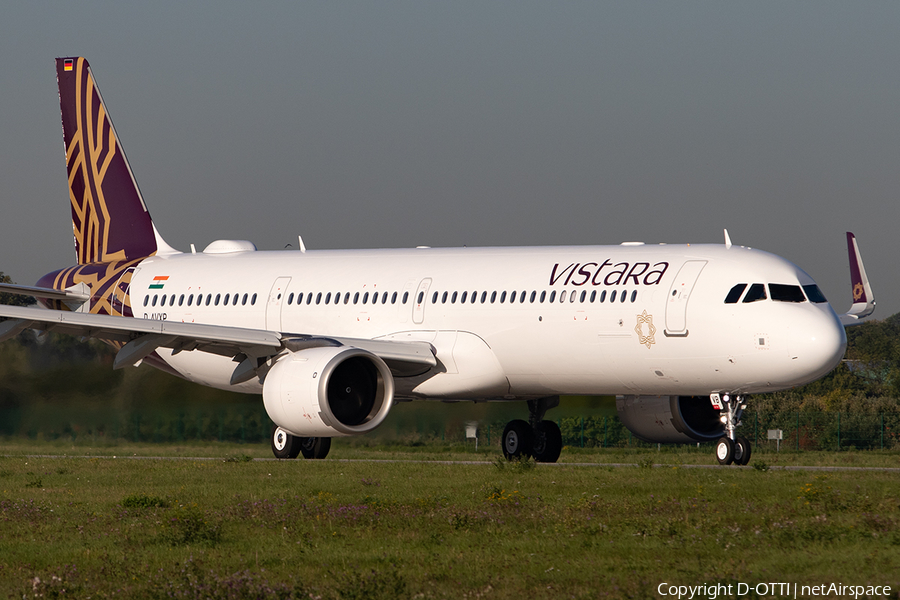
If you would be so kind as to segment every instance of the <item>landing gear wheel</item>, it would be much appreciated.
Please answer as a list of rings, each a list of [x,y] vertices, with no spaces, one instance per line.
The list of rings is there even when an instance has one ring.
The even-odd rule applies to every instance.
[[[743,466],[749,463],[751,455],[751,443],[744,437],[736,437],[734,444],[734,464]]]
[[[537,424],[534,434],[533,445],[531,454],[537,462],[550,463],[554,463],[558,460],[562,447],[562,441],[560,429],[554,421],[543,420]]]
[[[274,456],[279,459],[291,459],[295,458],[300,454],[301,448],[301,443],[300,438],[289,434],[286,430],[276,425],[273,428],[271,438],[271,446]]]
[[[504,456],[509,460],[516,460],[527,457],[532,454],[532,431],[530,426],[526,421],[520,420],[513,420],[508,423],[503,433],[502,440],[502,448]]]
[[[734,460],[734,444],[730,438],[723,437],[718,440],[716,447],[716,456],[720,465],[730,465]]]
[[[331,444],[331,438],[325,437],[309,437],[307,438],[300,438],[300,450],[305,459],[324,459],[328,454]]]

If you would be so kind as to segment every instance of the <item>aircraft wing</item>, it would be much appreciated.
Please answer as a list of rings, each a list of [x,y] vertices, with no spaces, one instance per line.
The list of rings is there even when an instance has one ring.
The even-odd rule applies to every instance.
[[[873,292],[868,279],[854,234],[847,231],[847,241],[851,276],[852,298],[852,304],[849,311],[839,316],[841,322],[844,327],[859,324],[861,319],[872,314],[875,308],[875,301]]]
[[[296,351],[311,347],[334,346],[353,346],[369,351],[383,359],[394,370],[405,372],[411,369],[422,371],[437,365],[434,348],[428,342],[406,342],[293,334],[264,330],[171,321],[151,320],[2,305],[0,309],[0,316],[10,319],[0,323],[0,342],[28,329],[56,332],[85,337],[92,337],[122,344],[113,364],[116,369],[137,363],[158,348],[167,348],[176,352],[197,350],[230,357],[247,367],[237,369],[231,383],[239,383],[251,379],[261,360],[287,350]]]

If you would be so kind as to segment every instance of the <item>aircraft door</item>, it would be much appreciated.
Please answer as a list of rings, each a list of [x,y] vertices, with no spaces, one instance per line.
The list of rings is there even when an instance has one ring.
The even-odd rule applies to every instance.
[[[281,312],[285,297],[286,290],[292,277],[278,277],[275,281],[271,289],[266,306],[266,329],[273,331],[282,331]]]
[[[130,295],[130,286],[132,278],[136,271],[136,267],[128,267],[122,274],[113,288],[110,300],[111,306],[111,315],[129,317],[133,317]]]
[[[696,282],[707,261],[696,260],[685,262],[677,274],[667,297],[666,312],[666,325],[664,333],[667,337],[687,337],[688,331],[686,321],[686,312],[689,299]]]
[[[422,324],[424,320],[424,311],[427,300],[428,291],[432,282],[432,278],[425,278],[420,282],[413,299],[413,323],[418,324]]]

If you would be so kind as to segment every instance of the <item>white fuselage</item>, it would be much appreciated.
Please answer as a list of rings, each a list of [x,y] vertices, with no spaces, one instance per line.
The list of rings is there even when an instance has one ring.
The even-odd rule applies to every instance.
[[[725,297],[735,284],[815,285],[812,279],[793,263],[764,251],[720,245],[626,245],[616,246],[487,248],[197,253],[152,257],[143,261],[132,277],[130,293],[134,317],[212,324],[320,336],[428,341],[435,347],[439,367],[424,374],[396,379],[398,398],[515,399],[562,394],[648,394],[705,395],[719,391],[757,393],[793,387],[820,378],[840,361],[847,343],[843,328],[828,302],[766,300],[725,304]],[[260,393],[262,386],[258,378],[234,387],[229,382],[236,363],[227,358],[204,353],[159,351],[160,356],[185,378],[224,389]]]

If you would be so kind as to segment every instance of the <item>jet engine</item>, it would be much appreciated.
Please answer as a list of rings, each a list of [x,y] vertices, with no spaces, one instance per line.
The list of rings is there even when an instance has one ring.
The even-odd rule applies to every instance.
[[[686,396],[618,396],[616,402],[619,417],[623,424],[636,436],[645,441],[656,443],[687,443],[713,441],[724,435],[725,430],[718,411],[712,405],[708,397]]]
[[[300,437],[334,437],[364,434],[378,427],[385,419],[393,403],[394,382],[389,368],[382,359],[368,351],[352,347],[318,347],[289,353],[280,358],[267,373],[263,386],[264,405],[269,416],[277,425]]]

